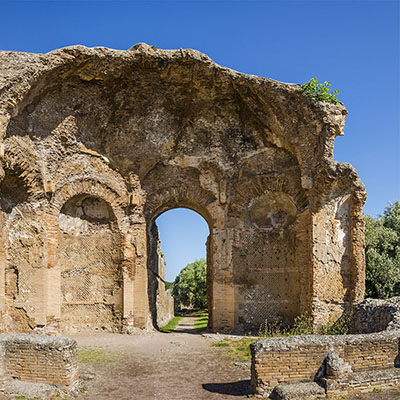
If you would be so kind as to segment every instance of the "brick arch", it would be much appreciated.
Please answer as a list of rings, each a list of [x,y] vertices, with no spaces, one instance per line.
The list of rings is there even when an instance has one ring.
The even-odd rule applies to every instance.
[[[298,213],[302,213],[308,204],[308,201],[306,193],[299,185],[294,185],[286,176],[276,175],[271,175],[269,176],[257,176],[250,180],[244,182],[240,182],[235,188],[232,188],[232,194],[231,211],[235,213],[240,213],[247,210],[248,206],[254,198],[262,196],[269,193],[283,193],[290,197],[290,198],[297,207]]]
[[[193,187],[186,185],[172,185],[174,186],[167,187],[157,192],[148,194],[147,201],[144,208],[144,212],[147,220],[151,223],[162,213],[175,208],[188,208],[198,213],[205,219],[211,229],[211,227],[216,217],[214,214],[212,206],[216,200],[211,193],[199,187]]]
[[[80,179],[74,181],[71,183],[66,183],[55,191],[51,203],[55,210],[60,211],[65,203],[72,198],[78,195],[85,194],[99,198],[105,201],[110,205],[121,229],[125,222],[123,221],[125,214],[124,208],[128,206],[129,199],[122,195],[103,183],[89,179],[87,180]]]

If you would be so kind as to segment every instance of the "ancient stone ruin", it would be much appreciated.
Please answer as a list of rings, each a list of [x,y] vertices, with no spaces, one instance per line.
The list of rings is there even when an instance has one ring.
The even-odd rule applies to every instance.
[[[0,120],[1,146],[0,221],[2,233],[0,243],[0,307],[2,332],[100,330],[125,333],[134,328],[150,328],[159,316],[154,316],[157,293],[157,239],[153,223],[163,211],[178,207],[188,207],[204,217],[211,229],[207,244],[208,280],[208,299],[211,330],[256,330],[266,319],[290,324],[297,315],[310,311],[316,325],[331,322],[363,299],[364,287],[363,219],[361,214],[366,192],[353,167],[333,161],[334,138],[343,133],[346,110],[342,104],[316,103],[298,90],[298,85],[242,74],[217,65],[205,55],[193,50],[159,50],[139,43],[127,51],[75,46],[40,54],[0,51]]]
[[[351,335],[309,335],[263,339],[251,344],[252,359],[251,372],[251,385],[253,393],[276,400],[323,399],[337,398],[362,392],[378,391],[400,387],[400,297],[385,300],[368,299],[354,307],[353,316],[347,320]]]

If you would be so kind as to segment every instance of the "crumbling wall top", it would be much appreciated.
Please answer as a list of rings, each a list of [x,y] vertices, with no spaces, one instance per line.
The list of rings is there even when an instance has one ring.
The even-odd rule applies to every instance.
[[[4,137],[9,120],[42,95],[58,85],[68,82],[74,84],[89,82],[106,86],[114,85],[116,91],[133,82],[142,85],[143,92],[165,93],[167,98],[172,95],[183,117],[182,125],[184,132],[188,125],[197,123],[195,116],[208,106],[218,104],[231,106],[226,108],[226,112],[233,110],[241,119],[243,135],[261,143],[266,141],[295,155],[302,171],[302,183],[305,188],[312,188],[312,168],[321,161],[333,160],[333,144],[335,136],[343,134],[345,117],[348,113],[343,104],[315,103],[306,95],[300,92],[297,84],[284,83],[265,78],[244,74],[216,64],[205,54],[191,49],[163,50],[140,43],[125,51],[108,49],[103,47],[89,48],[82,46],[73,46],[55,50],[45,54],[38,54],[0,51],[0,137]]]

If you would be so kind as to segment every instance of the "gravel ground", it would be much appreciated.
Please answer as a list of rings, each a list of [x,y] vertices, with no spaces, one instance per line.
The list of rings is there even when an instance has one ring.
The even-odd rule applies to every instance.
[[[212,343],[223,338],[223,335],[210,334],[203,336],[193,330],[194,318],[186,317],[181,320],[174,333],[142,332],[136,335],[103,334],[87,336],[75,336],[80,350],[80,372],[82,383],[82,393],[78,396],[79,400],[183,400],[247,399],[249,394],[250,371],[248,366],[239,363],[235,366],[224,347],[211,347]],[[357,396],[343,396],[338,399],[355,400],[400,400],[400,390],[365,394]],[[0,395],[0,399],[9,399],[11,398]],[[21,397],[11,397],[15,399],[21,399]]]
[[[81,395],[79,399],[145,400],[149,399],[166,400],[183,400],[234,399],[247,398],[250,375],[249,370],[234,366],[221,348],[210,347],[212,340],[205,338],[193,330],[193,323],[195,318],[185,317],[178,325],[175,332],[167,333],[154,332],[132,336],[113,334],[105,334],[93,336],[75,336],[79,346],[89,352],[93,349],[94,356],[99,349],[105,349],[106,360],[81,363],[82,377],[88,377],[92,374],[96,375],[94,379],[85,381],[87,391]]]
[[[215,339],[212,335],[205,337],[193,331],[194,318],[184,317],[174,332],[166,334],[158,332],[143,333],[135,336],[112,334],[105,334],[93,336],[79,336],[75,337],[80,347],[86,350],[102,351],[105,355],[105,359],[81,363],[82,376],[88,378],[96,375],[94,379],[84,381],[85,392],[78,399],[145,400],[149,399],[164,400],[188,400],[243,399],[248,398],[250,374],[249,368],[243,368],[243,364],[236,367],[226,354],[226,349],[210,346]],[[378,393],[371,393],[358,396],[343,396],[342,398],[348,400],[400,400],[400,391],[389,391]]]

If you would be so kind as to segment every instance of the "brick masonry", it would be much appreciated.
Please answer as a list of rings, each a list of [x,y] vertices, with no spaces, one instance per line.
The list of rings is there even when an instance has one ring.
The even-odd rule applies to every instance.
[[[379,333],[336,336],[316,335],[265,339],[251,345],[252,356],[251,377],[252,388],[254,393],[266,396],[270,395],[278,385],[317,381],[324,388],[327,396],[365,391],[370,391],[374,388],[386,388],[400,385],[399,358],[399,347],[400,331],[394,330]]]
[[[343,134],[347,111],[342,104],[317,103],[298,90],[299,86],[242,74],[217,65],[205,55],[194,50],[162,50],[140,43],[126,51],[75,46],[43,54],[0,51],[0,266],[0,274],[6,278],[0,284],[0,332],[58,331],[66,334],[72,332],[129,332],[136,328],[151,329],[163,312],[156,309],[158,282],[152,256],[151,229],[158,216],[169,209],[184,207],[197,211],[207,221],[210,233],[207,243],[207,280],[210,330],[255,331],[266,321],[290,325],[299,314],[311,313],[316,325],[332,324],[344,312],[363,300],[365,263],[362,207],[366,197],[364,187],[353,167],[333,161],[334,137]]]
[[[41,335],[23,334],[0,334],[0,392],[4,392],[12,381],[17,380],[21,382],[40,383],[51,385],[65,392],[75,392],[78,386],[78,374],[77,345],[75,340],[66,337]]]

